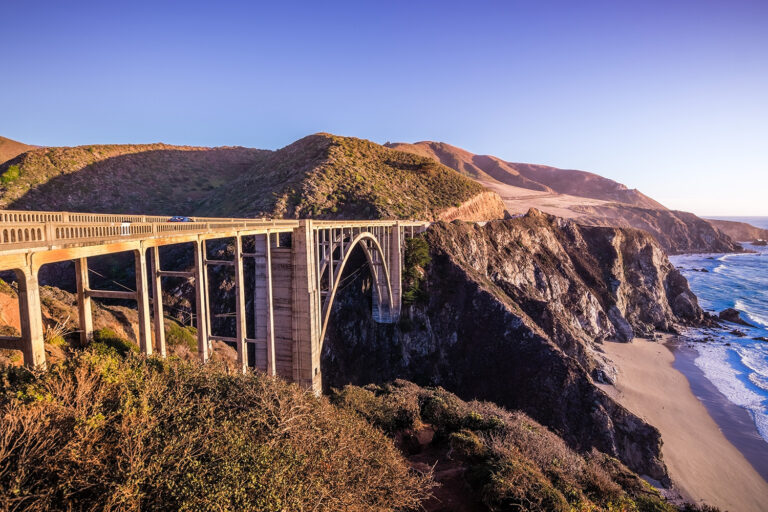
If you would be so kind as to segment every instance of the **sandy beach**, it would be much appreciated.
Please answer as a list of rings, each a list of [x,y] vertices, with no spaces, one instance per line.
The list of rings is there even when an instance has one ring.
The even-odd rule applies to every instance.
[[[662,453],[673,482],[686,499],[696,502],[704,502],[732,512],[763,512],[768,506],[768,484],[738,449],[726,437],[700,400],[693,394],[688,378],[674,367],[675,355],[664,343],[638,339],[630,343],[605,343],[603,347],[619,371],[617,386],[600,386],[627,408],[660,430],[663,441]]]

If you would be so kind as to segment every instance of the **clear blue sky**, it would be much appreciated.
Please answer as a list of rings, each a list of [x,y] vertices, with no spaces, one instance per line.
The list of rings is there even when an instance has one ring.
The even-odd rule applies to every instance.
[[[438,140],[507,159],[594,171],[639,189],[669,206],[702,214],[768,215],[768,1],[666,1],[466,2],[234,2],[51,2],[6,0],[0,7],[3,28],[0,91],[0,134],[25,142],[46,145],[161,141],[174,144],[227,145],[279,148],[307,134],[322,131],[384,141]]]

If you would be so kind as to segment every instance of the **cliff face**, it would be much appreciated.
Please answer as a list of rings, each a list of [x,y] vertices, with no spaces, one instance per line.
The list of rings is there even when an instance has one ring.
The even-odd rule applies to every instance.
[[[723,220],[707,219],[708,222],[731,238],[735,240],[747,242],[759,239],[768,240],[768,230],[753,226],[747,223]]]
[[[487,191],[479,194],[465,201],[458,206],[449,208],[439,214],[438,220],[447,222],[458,219],[469,221],[483,221],[495,219],[501,219],[505,217],[505,210],[504,203],[496,192]]]
[[[351,383],[382,382],[399,376],[424,384],[440,385],[464,398],[480,398],[523,411],[554,430],[579,450],[595,447],[622,460],[634,470],[664,480],[665,468],[661,461],[659,432],[620,406],[596,387],[593,379],[611,379],[612,370],[601,357],[600,341],[608,339],[627,339],[636,334],[649,334],[653,328],[672,330],[677,324],[698,321],[703,315],[686,283],[651,237],[641,231],[581,226],[533,211],[523,218],[489,223],[483,226],[460,223],[434,225],[426,234],[433,260],[425,272],[426,301],[408,307],[397,325],[375,325],[370,319],[369,304],[364,298],[367,285],[362,277],[337,299],[323,350],[323,380],[329,388]]]
[[[583,214],[577,218],[579,223],[602,226],[631,227],[645,230],[652,234],[663,248],[671,254],[718,252],[742,252],[743,248],[715,225],[691,213],[679,211],[642,208],[615,203],[600,205],[577,206],[573,209]]]

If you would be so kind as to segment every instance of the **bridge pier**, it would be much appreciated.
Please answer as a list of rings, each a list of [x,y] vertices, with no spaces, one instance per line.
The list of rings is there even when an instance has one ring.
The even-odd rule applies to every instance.
[[[292,244],[292,258],[293,262],[292,287],[293,375],[293,380],[303,387],[311,389],[319,394],[322,390],[322,381],[320,371],[320,296],[316,274],[315,246],[311,220],[300,220],[298,228],[293,231]]]
[[[147,278],[147,265],[146,252],[143,246],[139,249],[134,251],[135,264],[136,294],[138,317],[139,341],[139,347],[142,354],[151,355],[153,350],[151,335],[152,331],[151,326],[149,302],[149,294]]]
[[[24,365],[30,368],[45,369],[44,329],[42,319],[42,314],[37,269],[33,268],[15,269],[18,285],[18,294],[19,300],[21,333],[20,346],[23,356]]]
[[[279,236],[273,237],[268,231],[265,235],[255,235],[255,247],[254,260],[255,266],[254,281],[254,307],[255,337],[258,342],[256,351],[261,351],[261,340],[264,340],[265,365],[264,367],[267,374],[273,376],[277,375],[277,360],[275,342],[275,301],[273,292],[272,241],[274,237],[276,246],[279,247]],[[258,353],[256,367],[260,367],[260,357]]]
[[[235,250],[234,259],[236,306],[236,344],[238,367],[241,372],[245,372],[248,366],[247,347],[246,341],[247,335],[245,304],[245,292],[242,239],[238,234],[235,238]]]
[[[394,228],[391,228],[388,237],[388,248],[389,272],[392,294],[391,303],[392,322],[398,319],[401,311],[402,301],[402,264],[403,266],[402,240],[403,234],[401,230],[400,222],[396,222]]]
[[[208,344],[209,346],[207,319],[208,315],[207,308],[207,288],[204,279],[206,273],[205,256],[205,249],[204,242],[198,239],[193,242],[194,246],[194,254],[195,268],[194,273],[196,324],[197,329],[198,355],[202,362],[206,362],[209,357]]]
[[[150,270],[153,302],[152,301],[155,341],[155,346],[160,356],[166,357],[166,349],[164,325],[164,316],[162,298],[162,285],[161,266],[158,246],[152,246],[151,266]]]
[[[76,287],[80,334],[80,342],[83,346],[87,346],[93,339],[93,332],[92,307],[91,298],[88,293],[90,287],[89,280],[89,273],[87,257],[75,259]]]

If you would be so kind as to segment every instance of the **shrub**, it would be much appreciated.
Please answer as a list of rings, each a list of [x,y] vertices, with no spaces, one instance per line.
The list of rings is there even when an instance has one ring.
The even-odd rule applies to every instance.
[[[129,353],[126,358],[89,349],[43,374],[21,378],[19,370],[3,369],[0,421],[0,509],[49,510],[390,510],[414,508],[428,495],[429,478],[413,473],[385,435],[355,415],[282,380],[257,374],[231,374],[222,365],[189,363],[174,359],[143,358]]]
[[[7,185],[18,179],[20,176],[20,167],[17,165],[10,165],[6,170],[0,177],[0,181],[3,185]]]
[[[166,324],[165,334],[166,336],[166,343],[171,346],[183,345],[189,348],[193,352],[197,351],[197,329],[193,326],[184,326],[174,322],[170,322]]]
[[[425,300],[427,296],[423,286],[423,268],[431,262],[431,258],[428,243],[421,237],[406,239],[406,244],[404,254],[403,285],[402,299],[404,304],[413,304]]]
[[[521,412],[511,412],[488,402],[466,402],[441,388],[423,388],[406,381],[399,380],[390,384],[363,387],[349,386],[334,392],[332,400],[341,407],[353,410],[394,437],[398,437],[398,429],[416,429],[428,424],[435,433],[433,441],[436,450],[448,450],[447,458],[465,465],[466,480],[476,496],[491,510],[536,510],[547,511],[584,510],[604,510],[634,512],[671,512],[675,510],[651,487],[617,460],[595,450],[586,454],[580,454],[569,448],[562,439]]]
[[[131,352],[138,352],[138,348],[136,344],[119,336],[115,331],[109,328],[103,328],[94,332],[94,349],[99,352],[105,354],[113,351],[119,355],[124,356]]]

